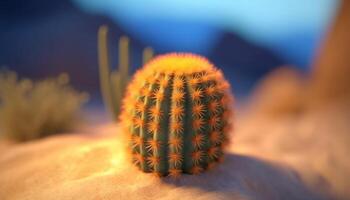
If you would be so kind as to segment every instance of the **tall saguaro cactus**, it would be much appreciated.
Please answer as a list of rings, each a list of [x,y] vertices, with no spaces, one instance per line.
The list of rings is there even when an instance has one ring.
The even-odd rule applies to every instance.
[[[119,113],[120,113],[121,103],[127,84],[129,80],[129,65],[130,67],[129,58],[129,41],[128,37],[124,36],[119,39],[119,62],[117,70],[111,70],[108,49],[108,26],[101,26],[98,33],[98,50],[99,62],[100,84],[101,91],[104,103],[106,107],[110,112],[114,119],[118,119]],[[143,58],[144,62],[148,61],[153,56],[153,52],[152,48],[148,47],[144,49]]]
[[[121,121],[130,139],[130,150],[134,164],[138,166],[143,172],[153,172],[161,176],[169,175],[177,177],[182,173],[197,174],[208,168],[212,167],[216,162],[221,160],[223,153],[223,149],[228,140],[228,135],[231,125],[231,106],[233,98],[230,92],[230,85],[223,77],[222,72],[218,70],[204,58],[193,54],[178,54],[174,53],[157,57],[144,66],[136,75],[128,87],[121,116]]]

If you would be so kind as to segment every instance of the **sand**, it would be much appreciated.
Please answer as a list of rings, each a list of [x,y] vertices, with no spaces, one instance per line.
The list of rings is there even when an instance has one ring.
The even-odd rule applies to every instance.
[[[225,161],[212,170],[197,176],[185,175],[177,180],[166,178],[159,178],[149,174],[142,173],[129,164],[120,143],[122,140],[118,139],[118,133],[119,129],[117,125],[107,124],[96,128],[87,134],[79,134],[56,136],[33,142],[11,146],[1,150],[0,161],[0,199],[124,199],[262,199],[323,199],[311,192],[300,180],[295,171],[279,164],[262,160],[251,156],[237,154],[233,152],[227,153]]]
[[[124,152],[122,134],[118,125],[102,120],[98,125],[92,124],[75,133],[50,137],[35,141],[19,144],[0,139],[0,200],[15,199],[60,199],[104,199],[131,200],[136,199],[195,200],[228,199],[232,200],[251,199],[273,200],[306,199],[350,199],[350,162],[349,158],[350,148],[350,99],[341,99],[318,106],[313,106],[311,98],[304,97],[305,92],[299,92],[303,86],[298,84],[299,74],[288,79],[284,79],[284,84],[275,84],[280,81],[280,76],[274,76],[255,93],[253,100],[246,109],[239,109],[236,116],[235,129],[232,133],[232,143],[228,148],[224,162],[211,170],[199,175],[184,175],[179,179],[161,178],[138,171],[129,161]],[[295,92],[286,93],[281,87]],[[287,70],[282,73],[294,73]],[[301,97],[302,101],[295,101]]]

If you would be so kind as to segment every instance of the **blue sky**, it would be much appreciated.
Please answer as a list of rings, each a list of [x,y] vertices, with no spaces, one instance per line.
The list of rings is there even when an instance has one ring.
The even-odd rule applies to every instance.
[[[102,14],[110,17],[114,20],[133,36],[152,46],[171,51],[190,51],[205,54],[209,53],[220,37],[223,30],[233,32],[254,43],[268,48],[288,61],[302,67],[308,66],[314,51],[334,15],[339,4],[338,0],[255,0],[203,0],[199,1],[179,0],[168,1],[160,0],[81,0],[74,0],[81,8],[91,13]]]

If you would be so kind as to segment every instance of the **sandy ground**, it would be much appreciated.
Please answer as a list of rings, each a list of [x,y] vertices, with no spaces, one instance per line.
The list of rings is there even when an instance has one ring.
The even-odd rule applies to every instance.
[[[97,133],[57,136],[20,145],[12,145],[1,150],[0,163],[0,199],[322,199],[310,191],[299,179],[296,172],[278,164],[261,160],[251,156],[238,154],[231,152],[227,154],[224,162],[213,170],[197,176],[185,175],[180,179],[176,180],[165,178],[160,179],[149,174],[142,173],[129,164],[121,148],[120,140],[118,140],[118,125],[105,125],[89,131]]]
[[[324,192],[332,194],[332,198],[343,199],[350,199],[350,161],[349,157],[350,149],[350,111],[348,103],[341,104],[330,105],[310,111],[293,115],[281,115],[277,117],[267,117],[264,115],[248,115],[237,120],[236,136],[234,140],[235,144],[231,146],[231,150],[235,152],[272,161],[275,161],[286,164],[293,169],[297,171],[299,175],[307,184],[320,192]]]
[[[255,96],[250,108],[238,111],[235,124],[235,130],[232,134],[232,143],[229,147],[224,162],[212,170],[196,176],[184,175],[179,179],[160,178],[138,171],[129,161],[124,153],[120,130],[117,124],[101,123],[83,128],[79,133],[55,136],[31,142],[16,144],[4,140],[0,141],[0,199],[33,199],[38,200],[45,199],[129,199],[175,199],[228,199],[232,200],[249,199],[277,200],[312,199],[350,199],[350,162],[349,158],[350,148],[350,108],[348,99],[337,101],[316,107],[307,105],[310,101],[295,101],[304,95],[299,92],[303,86],[293,78],[289,81],[283,80],[287,85],[281,85],[281,81],[268,83],[261,90],[260,95]],[[286,76],[290,77],[290,72]]]
[[[349,146],[349,112],[344,112],[345,108],[338,105],[326,107],[322,109],[297,115],[282,115],[277,118],[256,114],[242,114],[237,117],[233,143],[230,147],[224,162],[212,170],[198,176],[184,175],[180,180],[174,180],[167,178],[160,179],[149,174],[142,173],[129,164],[127,158],[123,152],[118,125],[114,124],[103,124],[85,129],[85,133],[56,136],[23,144],[14,144],[3,141],[0,150],[0,199],[270,199],[326,199],[326,194],[333,195],[330,199],[349,199],[350,195],[348,188],[350,173],[350,167],[348,158]]]

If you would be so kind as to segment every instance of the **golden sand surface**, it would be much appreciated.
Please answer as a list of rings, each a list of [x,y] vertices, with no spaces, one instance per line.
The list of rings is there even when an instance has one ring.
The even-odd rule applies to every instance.
[[[235,120],[235,129],[232,133],[232,140],[223,162],[213,169],[199,175],[184,175],[179,179],[161,178],[141,172],[131,165],[125,153],[120,125],[102,121],[98,125],[91,124],[72,134],[53,136],[40,140],[18,144],[0,139],[0,200],[25,199],[57,199],[61,200],[70,199],[115,199],[119,200],[148,199],[200,200],[223,199],[237,200],[244,199],[282,200],[295,199],[350,199],[350,158],[350,99],[338,99],[322,104],[313,104],[314,96],[309,96],[297,72],[287,70],[283,70],[268,79],[252,96],[251,101],[244,109],[238,109]]]
[[[0,199],[128,199],[266,199],[302,199],[306,197],[310,199],[322,199],[309,190],[300,180],[294,171],[282,165],[266,161],[247,155],[242,155],[231,152],[226,155],[225,161],[212,170],[196,176],[192,175],[183,175],[180,179],[160,178],[140,172],[134,167],[130,165],[120,144],[122,140],[118,139],[118,125],[106,124],[89,131],[95,133],[64,135],[51,137],[37,141],[23,144],[10,145],[6,148],[1,149],[0,160]]]
[[[159,178],[141,172],[131,165],[123,149],[118,125],[107,123],[94,127],[90,127],[81,133],[55,136],[32,142],[21,144],[13,144],[3,141],[0,150],[0,199],[323,199],[326,193],[333,195],[332,199],[348,199],[350,195],[348,188],[350,175],[349,146],[350,115],[349,108],[344,104],[339,103],[334,105],[296,115],[282,115],[277,118],[254,113],[239,114],[236,121],[237,126],[233,136],[233,141],[223,163],[212,170],[196,176],[184,175],[179,179]]]

